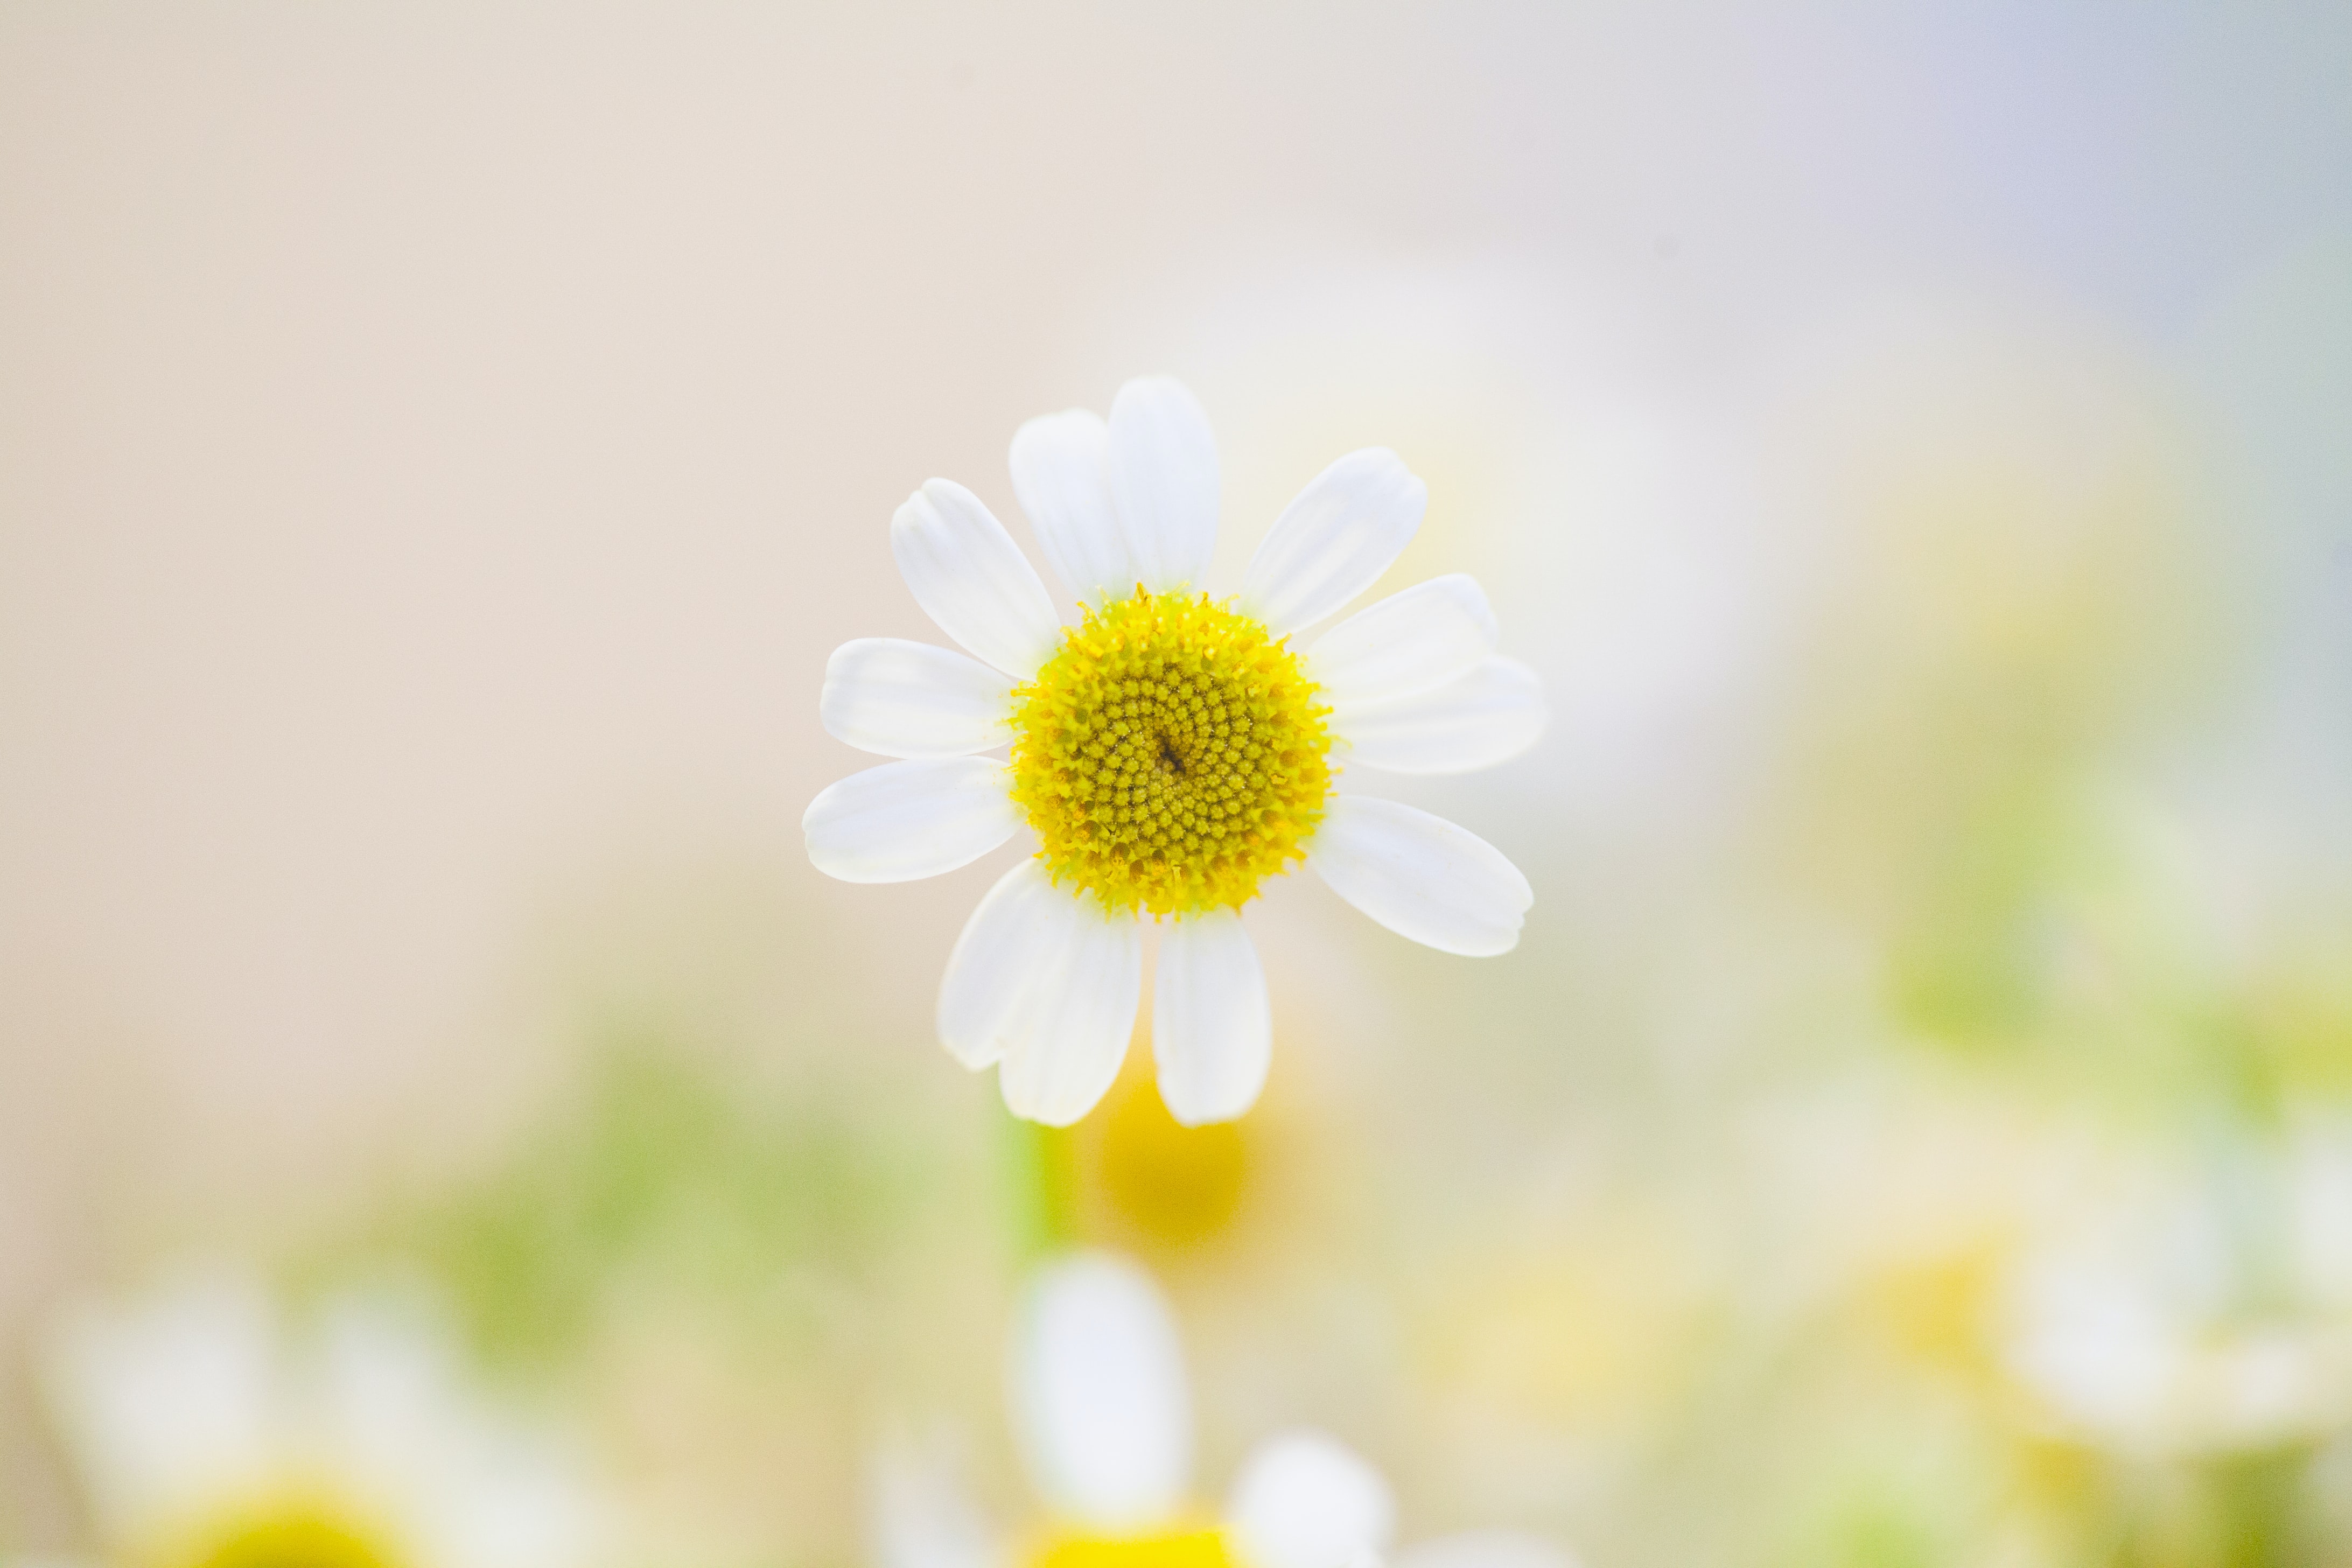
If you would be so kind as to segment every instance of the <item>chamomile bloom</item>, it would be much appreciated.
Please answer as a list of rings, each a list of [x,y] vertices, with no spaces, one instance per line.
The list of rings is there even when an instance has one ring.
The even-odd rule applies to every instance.
[[[1353,1568],[1387,1558],[1396,1507],[1380,1472],[1330,1436],[1302,1428],[1265,1440],[1245,1458],[1221,1509],[1204,1506],[1192,1489],[1192,1416],[1183,1355],[1170,1310],[1150,1276],[1116,1255],[1088,1252],[1046,1267],[1034,1282],[1016,1330],[1010,1378],[1020,1449],[1045,1507],[1031,1527],[1003,1535],[990,1527],[941,1466],[898,1451],[877,1473],[873,1526],[880,1568]],[[1541,1539],[1510,1531],[1474,1531],[1432,1539],[1396,1553],[1397,1568],[1575,1568],[1571,1559]]]
[[[2121,1450],[2218,1455],[2325,1440],[2352,1431],[2352,1129],[2313,1123],[2283,1147],[2245,1151],[2205,1175],[2148,1181],[2140,1192],[2057,1225],[2020,1271],[2008,1303],[2007,1363],[2054,1426]]]
[[[581,1568],[597,1559],[604,1529],[584,1479],[548,1446],[492,1415],[466,1389],[431,1319],[396,1301],[349,1299],[330,1308],[312,1336],[289,1335],[260,1289],[239,1279],[199,1280],[140,1304],[83,1307],[61,1322],[44,1368],[47,1391],[108,1559],[127,1568]]]
[[[1029,421],[1012,442],[1013,483],[1045,556],[1077,603],[1077,624],[1063,626],[1048,591],[1002,524],[971,491],[944,479],[929,480],[893,517],[892,552],[919,605],[968,653],[887,637],[846,643],[830,658],[820,711],[835,738],[897,761],[849,776],[819,794],[803,819],[814,863],[849,882],[909,881],[961,868],[1028,827],[1039,847],[985,894],[951,953],[938,1005],[941,1043],[972,1070],[998,1064],[1004,1101],[1015,1114],[1056,1126],[1082,1118],[1116,1078],[1140,1005],[1143,922],[1164,923],[1152,1016],[1159,1086],[1173,1115],[1189,1125],[1234,1119],[1254,1104],[1267,1071],[1271,1030],[1264,973],[1239,913],[1268,879],[1304,862],[1355,907],[1396,932],[1448,952],[1491,956],[1512,949],[1533,896],[1525,877],[1495,847],[1454,824],[1405,805],[1334,788],[1348,762],[1407,773],[1465,773],[1514,756],[1534,742],[1546,716],[1535,673],[1497,653],[1498,626],[1483,592],[1465,575],[1441,576],[1378,601],[1312,638],[1299,637],[1370,587],[1419,528],[1426,489],[1390,450],[1361,449],[1327,468],[1277,518],[1230,598],[1202,591],[1218,523],[1218,461],[1204,415],[1178,382],[1150,377],[1121,387],[1108,420],[1077,409]]]

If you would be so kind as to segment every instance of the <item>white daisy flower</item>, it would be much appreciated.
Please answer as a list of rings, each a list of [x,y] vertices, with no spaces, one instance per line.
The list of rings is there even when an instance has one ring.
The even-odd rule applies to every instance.
[[[1020,1448],[1046,1511],[1036,1526],[1006,1538],[992,1530],[940,1467],[898,1452],[881,1467],[874,1494],[874,1531],[880,1568],[1350,1568],[1389,1560],[1396,1508],[1378,1470],[1330,1436],[1302,1428],[1265,1440],[1245,1458],[1220,1511],[1198,1504],[1192,1487],[1192,1418],[1183,1356],[1169,1306],[1148,1275],[1115,1255],[1090,1252],[1046,1268],[1034,1284],[1013,1344],[1012,1388]],[[1396,1568],[1575,1568],[1573,1559],[1544,1540],[1496,1530],[1437,1537],[1395,1553]]]
[[[394,1300],[348,1299],[326,1311],[314,1336],[296,1340],[284,1332],[263,1292],[242,1279],[204,1279],[131,1308],[85,1307],[63,1320],[41,1370],[108,1560],[143,1568],[582,1568],[603,1554],[593,1549],[604,1534],[586,1484],[552,1448],[497,1420],[469,1398],[430,1319]]]
[[[969,489],[932,479],[893,518],[891,548],[917,602],[970,655],[900,639],[856,639],[832,655],[820,710],[832,735],[897,761],[846,777],[818,795],[803,819],[812,859],[822,871],[856,883],[914,880],[961,868],[1029,827],[1040,847],[985,895],[951,952],[938,1006],[942,1044],[971,1069],[998,1064],[1004,1101],[1018,1116],[1066,1126],[1093,1107],[1115,1078],[1139,1008],[1143,918],[1167,922],[1151,1016],[1159,1084],[1171,1111],[1187,1125],[1233,1119],[1254,1104],[1266,1074],[1271,1029],[1263,971],[1238,913],[1267,879],[1303,860],[1346,900],[1391,931],[1448,952],[1491,956],[1515,947],[1532,890],[1503,854],[1459,826],[1404,804],[1334,791],[1343,761],[1408,773],[1455,773],[1498,763],[1532,745],[1546,719],[1535,672],[1496,653],[1497,622],[1479,585],[1463,574],[1433,579],[1373,604],[1299,647],[1294,639],[1361,595],[1396,558],[1422,521],[1426,489],[1391,451],[1370,447],[1332,463],[1280,514],[1228,600],[1201,593],[1218,523],[1218,460],[1204,415],[1185,387],[1164,377],[1123,385],[1107,420],[1078,409],[1030,420],[1013,439],[1012,480],[1047,559],[1078,602],[1079,624],[1062,626],[1048,591],[1001,523]]]
[[[2117,1448],[2209,1454],[2320,1440],[2352,1429],[2352,1131],[2315,1125],[2284,1148],[2242,1156],[2205,1190],[2180,1177],[2060,1226],[2025,1260],[2010,1296],[2003,1348],[2008,1366],[2058,1425]]]

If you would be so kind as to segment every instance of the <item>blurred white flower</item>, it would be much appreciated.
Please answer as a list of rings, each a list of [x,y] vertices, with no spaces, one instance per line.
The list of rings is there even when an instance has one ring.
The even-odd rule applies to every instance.
[[[1186,1370],[1171,1310],[1148,1274],[1116,1256],[1091,1252],[1048,1267],[1033,1285],[1013,1343],[1011,1384],[1021,1450],[1047,1512],[1043,1523],[1009,1540],[992,1531],[935,1459],[898,1450],[885,1457],[875,1490],[874,1532],[881,1568],[1342,1568],[1391,1560],[1400,1568],[1575,1568],[1570,1555],[1537,1537],[1499,1531],[1465,1532],[1423,1542],[1390,1556],[1396,1508],[1385,1479],[1367,1462],[1328,1434],[1301,1428],[1263,1440],[1244,1460],[1221,1510],[1205,1510],[1192,1489],[1192,1425]]]
[[[2277,1157],[2246,1159],[2204,1187],[2162,1191],[2095,1213],[2058,1232],[2021,1269],[2011,1306],[2007,1362],[2058,1422],[2114,1447],[2175,1452],[2230,1451],[2317,1438],[2352,1428],[2352,1273],[2343,1260],[2352,1242],[2352,1144],[2342,1130],[2305,1129]]]
[[[1483,591],[1466,575],[1440,576],[1378,601],[1299,647],[1291,639],[1345,607],[1380,577],[1421,526],[1427,489],[1391,451],[1368,447],[1335,461],[1279,515],[1228,601],[1200,592],[1217,534],[1220,470],[1207,419],[1188,390],[1164,377],[1122,386],[1108,420],[1078,409],[1030,420],[1012,443],[1012,479],[1046,557],[1081,605],[1081,625],[1064,628],[1045,584],[979,498],[950,480],[929,480],[893,518],[892,551],[919,604],[975,658],[901,639],[857,639],[829,661],[821,714],[835,737],[898,761],[849,776],[820,793],[803,818],[812,861],[827,874],[854,882],[911,881],[963,867],[1029,826],[1042,846],[985,896],[952,952],[938,1005],[942,1045],[970,1068],[999,1064],[1004,1102],[1019,1116],[1058,1126],[1084,1117],[1115,1079],[1141,1002],[1142,916],[1172,921],[1161,946],[1152,1019],[1160,1087],[1172,1115],[1188,1125],[1232,1119],[1252,1107],[1266,1074],[1272,1028],[1262,968],[1239,915],[1265,880],[1303,859],[1345,899],[1390,930],[1440,950],[1476,957],[1514,948],[1532,890],[1498,850],[1455,825],[1401,803],[1335,792],[1332,774],[1342,759],[1407,774],[1466,773],[1513,757],[1535,742],[1547,717],[1538,678],[1496,651],[1499,626]],[[981,754],[1010,742],[1010,761]]]
[[[310,1335],[292,1335],[252,1281],[222,1276],[191,1282],[133,1305],[86,1305],[64,1316],[47,1345],[43,1383],[110,1557],[144,1568],[580,1568],[598,1560],[609,1533],[583,1474],[554,1445],[498,1418],[463,1385],[447,1341],[428,1311],[403,1298],[349,1297],[329,1306]]]

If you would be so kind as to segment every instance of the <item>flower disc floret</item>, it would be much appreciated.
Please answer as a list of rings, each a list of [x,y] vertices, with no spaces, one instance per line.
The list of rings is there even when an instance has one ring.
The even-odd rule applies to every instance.
[[[390,1568],[393,1560],[375,1542],[326,1510],[297,1509],[229,1525],[197,1555],[191,1568]]]
[[[1034,1558],[1034,1568],[1238,1568],[1237,1560],[1223,1534],[1213,1528],[1181,1529],[1136,1538],[1109,1538],[1066,1534],[1051,1540]]]
[[[1176,915],[1243,905],[1266,879],[1305,857],[1302,843],[1321,819],[1331,790],[1328,711],[1296,651],[1255,619],[1183,589],[1154,594],[1139,587],[1132,595],[1084,608],[1081,625],[1065,629],[1056,652],[1015,695],[1013,797],[1026,815],[1053,881],[1093,891],[1111,911]]]

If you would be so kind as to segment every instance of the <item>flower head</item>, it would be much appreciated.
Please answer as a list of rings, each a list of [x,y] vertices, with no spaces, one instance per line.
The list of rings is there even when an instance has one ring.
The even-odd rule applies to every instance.
[[[1056,1126],[1083,1117],[1115,1079],[1140,1005],[1142,921],[1164,925],[1153,1019],[1160,1089],[1185,1124],[1229,1120],[1250,1109],[1265,1079],[1272,1035],[1263,972],[1238,917],[1267,879],[1302,863],[1383,926],[1445,952],[1487,956],[1514,947],[1532,891],[1508,859],[1465,829],[1402,804],[1337,792],[1337,775],[1349,763],[1415,774],[1471,771],[1524,751],[1545,722],[1538,680],[1528,668],[1496,655],[1497,626],[1483,594],[1467,576],[1441,577],[1379,601],[1307,643],[1297,638],[1371,586],[1419,528],[1426,490],[1393,453],[1374,447],[1340,458],[1281,513],[1229,599],[1202,588],[1217,526],[1218,463],[1204,416],[1182,386],[1154,377],[1124,385],[1108,420],[1077,410],[1029,421],[1012,444],[1012,479],[1045,554],[1076,599],[1077,623],[1065,626],[1044,584],[1004,529],[971,492],[943,479],[928,481],[893,518],[891,548],[917,602],[970,654],[891,638],[845,643],[830,661],[820,710],[836,738],[899,761],[849,776],[818,795],[803,819],[814,863],[845,881],[904,881],[958,868],[1028,828],[1037,849],[984,897],[951,955],[938,1009],[942,1044],[974,1070],[995,1063],[1009,1108]]]
[[[430,1319],[403,1301],[348,1299],[332,1306],[311,1338],[287,1335],[264,1295],[246,1280],[199,1280],[135,1306],[87,1306],[63,1321],[45,1366],[47,1389],[111,1557],[134,1568],[579,1568],[599,1557],[597,1515],[585,1480],[551,1447],[489,1414],[463,1390]]]
[[[2024,1260],[2006,1300],[2003,1359],[2051,1426],[2123,1451],[2210,1455],[2253,1451],[2324,1439],[2352,1431],[2352,1128],[2314,1121],[2280,1146],[2246,1145],[2204,1172],[2142,1173],[2119,1194],[2054,1224]]]
[[[968,1568],[1010,1563],[1021,1568],[1350,1568],[1383,1558],[1391,1544],[1396,1508],[1385,1479],[1367,1462],[1329,1435],[1302,1428],[1265,1440],[1246,1458],[1221,1509],[1204,1505],[1192,1491],[1192,1420],[1182,1350],[1168,1306],[1148,1274],[1115,1255],[1092,1252],[1046,1267],[1034,1283],[1014,1339],[1012,1374],[1016,1435],[1045,1512],[1030,1529],[996,1539],[939,1468],[898,1453],[879,1472],[874,1524],[883,1568]],[[1538,1539],[1507,1531],[1481,1531],[1432,1540],[1399,1553],[1399,1568],[1573,1568],[1566,1555]]]

